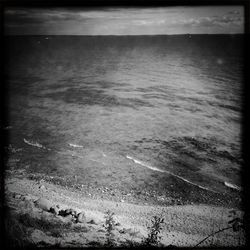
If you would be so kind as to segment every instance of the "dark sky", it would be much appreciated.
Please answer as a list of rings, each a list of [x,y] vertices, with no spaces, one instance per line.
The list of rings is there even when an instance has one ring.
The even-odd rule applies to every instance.
[[[207,7],[175,7],[141,8],[115,8],[77,9],[53,8],[44,9],[28,8],[9,8],[5,10],[5,19],[4,19],[6,34],[19,35],[139,35],[170,34],[226,34],[243,33],[244,22],[243,7],[239,6],[209,6]]]

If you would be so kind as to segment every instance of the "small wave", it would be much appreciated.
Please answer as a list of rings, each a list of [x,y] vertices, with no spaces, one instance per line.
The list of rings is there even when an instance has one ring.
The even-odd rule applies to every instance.
[[[169,171],[158,169],[160,168],[153,167],[142,162],[138,160],[137,160],[130,156],[126,156],[126,158],[127,158],[134,161],[136,163],[153,170],[155,171],[164,172],[173,176],[179,179],[183,180],[183,181],[195,186],[199,187],[201,189],[216,193],[220,193],[218,192],[213,190],[202,186],[192,182],[184,178],[173,173]]]
[[[27,140],[25,138],[23,139],[25,143],[31,146],[37,147],[40,148],[44,148],[44,149],[46,148],[42,145],[40,143]]]
[[[242,191],[242,188],[234,184],[228,182],[224,182],[225,186],[229,187],[230,188],[235,189],[239,191]]]
[[[82,147],[84,146],[80,145],[69,143],[69,146],[76,148],[84,148]]]
[[[127,156],[125,157],[134,161],[134,162],[141,165],[153,170],[161,172],[166,172],[166,171],[159,169],[155,167],[150,166],[144,163],[129,156]]]

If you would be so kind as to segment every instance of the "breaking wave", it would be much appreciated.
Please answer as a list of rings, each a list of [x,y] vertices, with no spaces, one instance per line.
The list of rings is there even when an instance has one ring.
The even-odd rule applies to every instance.
[[[37,142],[31,141],[24,138],[25,139],[23,139],[25,143],[31,146],[37,147],[40,148],[44,148],[45,150],[45,147],[41,144]]]
[[[233,189],[240,191],[242,191],[242,188],[234,184],[228,182],[224,182],[225,186],[226,186]]]
[[[184,178],[169,171],[160,169],[156,167],[152,166],[134,158],[128,155],[126,155],[126,158],[133,161],[135,163],[142,166],[152,170],[164,173],[166,173],[175,177],[183,181],[199,188],[205,190],[216,193],[220,193],[219,192],[200,185],[190,181]],[[31,146],[43,149],[51,150],[52,149],[48,148],[41,144],[35,141],[29,140],[28,140],[24,138],[23,141],[27,144]],[[84,159],[84,157],[76,153],[71,151],[65,152],[54,150],[55,153],[58,153],[64,155],[69,155],[73,157],[77,157],[83,159]],[[224,184],[226,186],[230,188],[238,191],[242,191],[242,188],[236,185],[225,181]],[[76,148],[84,148],[82,147],[84,146],[75,144],[69,143],[67,144],[70,146]],[[102,152],[102,154],[105,158],[107,156]],[[96,160],[91,159],[94,161]]]
[[[216,193],[220,193],[218,192],[213,190],[202,186],[192,182],[184,178],[169,171],[158,169],[160,168],[153,167],[138,160],[137,160],[130,156],[126,156],[126,158],[131,160],[140,165],[146,167],[155,171],[164,172],[173,176],[179,179],[183,180],[183,181],[195,186],[200,187],[198,188],[202,189]]]
[[[69,143],[69,146],[76,148],[84,148],[82,147],[84,146],[80,145]]]

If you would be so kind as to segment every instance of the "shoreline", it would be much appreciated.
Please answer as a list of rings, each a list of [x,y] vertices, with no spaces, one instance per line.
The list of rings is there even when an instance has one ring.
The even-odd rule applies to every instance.
[[[96,242],[103,242],[104,232],[101,231],[105,212],[109,210],[115,213],[115,219],[120,225],[116,234],[116,242],[118,245],[125,241],[131,239],[131,235],[122,233],[121,230],[138,230],[140,237],[135,238],[139,243],[147,234],[147,226],[153,216],[160,215],[164,217],[166,223],[163,228],[162,235],[162,242],[165,246],[169,245],[182,246],[193,246],[204,238],[217,228],[226,227],[228,220],[229,208],[218,206],[200,204],[184,205],[158,205],[147,202],[147,204],[139,203],[138,204],[132,203],[127,200],[110,200],[108,194],[101,199],[97,193],[88,196],[79,190],[75,190],[50,183],[45,181],[31,180],[20,174],[6,176],[6,197],[7,204],[14,204],[14,209],[24,211],[23,209],[19,209],[22,203],[28,201],[34,201],[40,198],[45,198],[55,205],[59,204],[61,208],[72,208],[81,211],[95,220],[100,221],[95,225],[91,225],[91,231],[85,233],[85,239],[88,239],[84,244],[78,237],[78,243],[82,246],[90,246],[86,242],[92,242],[89,238]],[[220,234],[213,239],[213,242],[219,246],[234,246],[238,244],[239,234],[230,231]],[[48,237],[40,233],[36,241],[42,240],[53,241]],[[62,246],[70,246],[63,241],[65,237],[70,240],[74,236],[68,236],[70,232],[61,239]],[[211,242],[204,242],[204,246],[210,246]],[[48,212],[42,213],[51,218]],[[241,213],[243,212],[237,209],[237,212]],[[72,225],[73,228],[80,225]],[[87,227],[90,224],[83,224]]]
[[[116,201],[125,200],[137,204],[170,205],[205,204],[210,205],[223,206],[233,208],[242,208],[242,193],[239,187],[226,181],[219,179],[206,179],[209,178],[201,175],[196,177],[196,175],[183,177],[181,172],[165,170],[133,157],[129,155],[108,155],[101,151],[89,151],[86,149],[82,149],[83,145],[69,143],[69,147],[77,148],[79,150],[64,153],[65,161],[60,166],[54,165],[61,161],[60,156],[48,162],[43,161],[43,157],[46,157],[46,153],[53,151],[62,154],[62,152],[53,150],[35,141],[29,141],[24,138],[23,143],[35,150],[34,155],[31,159],[27,153],[25,147],[17,148],[10,147],[10,156],[6,165],[10,174],[16,171],[24,172],[27,177],[38,181],[45,180],[48,182],[66,187],[92,195],[93,194],[98,198],[105,198]],[[80,157],[79,149],[86,150],[84,156]],[[72,173],[71,171],[71,161],[68,165],[69,160],[74,160],[74,165]],[[41,162],[36,162],[36,157],[41,158]]]
[[[29,180],[35,181],[41,186],[45,183],[55,185],[59,188],[64,188],[73,192],[78,192],[87,197],[104,200],[103,199],[115,202],[128,202],[132,204],[143,205],[171,206],[176,205],[205,205],[220,206],[233,209],[242,209],[242,199],[238,191],[230,190],[230,193],[214,193],[207,190],[200,189],[197,187],[190,185],[190,192],[195,194],[191,198],[197,195],[196,200],[189,199],[189,197],[183,200],[184,193],[180,193],[180,190],[169,192],[160,192],[156,189],[152,190],[150,188],[142,190],[141,188],[135,189],[122,188],[119,186],[113,187],[112,185],[108,186],[98,185],[98,183],[90,183],[84,184],[78,183],[74,177],[70,179],[61,177],[35,173],[26,173],[25,169],[21,169],[17,170],[6,170],[6,178],[14,176],[18,178],[26,178]],[[192,191],[194,187],[196,191]],[[235,197],[231,195],[235,193]]]

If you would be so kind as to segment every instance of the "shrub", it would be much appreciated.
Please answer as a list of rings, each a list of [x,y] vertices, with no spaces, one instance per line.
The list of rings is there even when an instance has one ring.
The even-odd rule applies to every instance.
[[[229,215],[228,217],[232,219],[228,222],[229,225],[230,223],[234,232],[241,231],[239,230],[244,229],[243,218],[239,215],[237,214],[235,210],[231,210],[230,212],[229,210]]]
[[[231,229],[233,229],[233,232],[237,232],[245,229],[245,225],[243,223],[243,218],[238,214],[237,214],[235,210],[231,210],[230,212],[229,210],[229,215],[230,221],[228,221],[228,223],[230,226],[220,229],[217,231],[212,233],[206,237],[201,241],[197,244],[194,246],[196,247],[198,246],[209,238],[221,232]]]
[[[115,246],[114,234],[113,232],[119,224],[120,223],[116,223],[114,219],[114,212],[111,212],[109,209],[106,213],[105,217],[104,215],[105,220],[104,227],[106,231],[106,233],[105,233],[107,241],[106,242],[106,246],[111,247]]]
[[[154,216],[152,220],[151,221],[151,225],[150,225],[147,227],[149,231],[148,234],[147,238],[144,239],[142,243],[143,245],[148,246],[159,246],[160,242],[160,241],[162,237],[160,236],[159,235],[162,229],[162,225],[164,222],[164,218],[161,217],[163,216]]]
[[[27,228],[26,228],[21,224],[20,224],[15,216],[13,216],[8,215],[5,219],[5,231],[6,235],[5,240],[5,245],[8,249],[8,247],[12,247],[16,248],[25,247],[31,245],[32,243],[28,241],[28,235]]]

